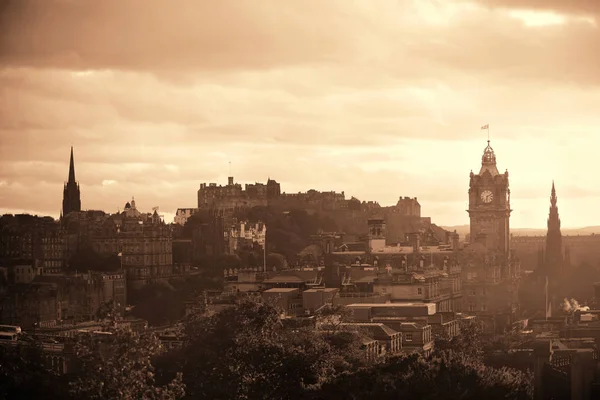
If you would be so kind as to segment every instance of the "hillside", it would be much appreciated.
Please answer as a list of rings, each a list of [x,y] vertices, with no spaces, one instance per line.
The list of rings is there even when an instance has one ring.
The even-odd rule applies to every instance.
[[[575,228],[562,228],[561,231],[564,236],[587,235],[596,234],[600,234],[600,226],[589,226],[591,227]],[[526,228],[511,228],[511,233],[516,236],[534,236],[545,235],[547,230],[546,229]],[[465,235],[469,233],[469,225],[461,225],[457,226],[442,226],[442,228],[451,232],[456,230],[462,239],[464,239]]]

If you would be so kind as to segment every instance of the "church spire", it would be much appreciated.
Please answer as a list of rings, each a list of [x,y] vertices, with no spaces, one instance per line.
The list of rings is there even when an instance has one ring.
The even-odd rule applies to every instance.
[[[81,211],[80,189],[75,179],[75,172],[73,152],[73,147],[71,146],[69,171],[68,180],[65,184],[63,192],[63,199],[62,216],[65,217],[71,212],[75,211],[76,212]]]
[[[74,161],[73,150],[73,146],[71,146],[70,160],[69,173],[68,179],[68,183],[75,183],[75,174]]]
[[[557,204],[557,199],[554,181],[553,180],[550,199],[551,206],[550,206],[548,222],[548,231],[557,231],[560,235],[560,221]]]
[[[558,212],[556,190],[553,182],[551,191],[549,215],[547,223],[548,229],[546,239],[546,256],[545,258],[547,271],[551,276],[559,274],[563,266],[564,261],[562,244],[561,223]]]

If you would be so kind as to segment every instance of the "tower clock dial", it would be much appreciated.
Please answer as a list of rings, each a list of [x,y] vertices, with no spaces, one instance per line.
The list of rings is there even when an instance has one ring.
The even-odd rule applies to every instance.
[[[492,192],[489,190],[484,190],[481,194],[481,199],[484,203],[488,204],[492,202],[494,197]]]

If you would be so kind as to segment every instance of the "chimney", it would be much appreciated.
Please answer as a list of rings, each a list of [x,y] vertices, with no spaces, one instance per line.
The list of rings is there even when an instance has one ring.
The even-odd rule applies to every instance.
[[[228,177],[228,185],[230,186],[234,185],[234,177]]]

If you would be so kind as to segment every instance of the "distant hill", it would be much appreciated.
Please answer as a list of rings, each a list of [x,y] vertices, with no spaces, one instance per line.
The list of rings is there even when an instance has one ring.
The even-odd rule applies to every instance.
[[[561,228],[562,235],[567,236],[583,235],[600,234],[600,226],[589,226],[591,227],[575,228]],[[511,228],[511,233],[516,236],[534,236],[545,235],[547,231],[546,229],[527,228]],[[455,231],[460,235],[461,239],[464,239],[465,235],[469,233],[469,225],[459,225],[457,226],[442,226],[442,228],[451,232]]]

